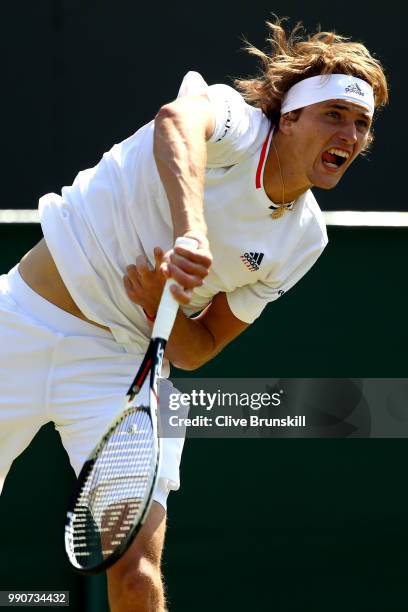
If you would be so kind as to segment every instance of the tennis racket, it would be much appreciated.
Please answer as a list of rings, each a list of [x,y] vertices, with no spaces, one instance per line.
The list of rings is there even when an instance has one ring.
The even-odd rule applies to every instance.
[[[109,428],[86,461],[79,475],[77,483],[67,514],[65,529],[65,547],[68,558],[73,568],[84,574],[95,574],[113,565],[128,549],[144,522],[149,510],[158,473],[160,452],[157,427],[158,393],[158,379],[160,375],[165,346],[172,329],[178,309],[178,304],[170,292],[170,285],[176,282],[170,278],[165,285],[153,328],[150,342],[145,356],[124,400],[124,408]],[[143,404],[138,401],[139,390],[149,380],[149,402]],[[195,240],[182,237],[176,240],[176,245],[191,247],[197,245]]]

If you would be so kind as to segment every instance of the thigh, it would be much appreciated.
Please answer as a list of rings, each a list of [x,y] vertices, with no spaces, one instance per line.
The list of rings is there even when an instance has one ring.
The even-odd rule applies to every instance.
[[[108,340],[82,337],[70,337],[65,339],[58,358],[58,367],[51,386],[51,415],[77,476],[83,464],[111,423],[123,408],[126,394],[132,379],[137,370],[138,362],[135,357],[126,353],[116,342]]]
[[[50,420],[46,412],[48,378],[54,345],[58,341],[58,337],[38,325],[20,310],[7,290],[6,279],[3,275],[0,279],[0,401],[0,492],[6,475],[14,459],[25,449],[41,426]]]
[[[10,417],[22,422],[35,414],[45,418],[49,372],[55,347],[61,337],[47,329],[21,310],[12,296],[7,290],[6,278],[4,274],[0,279],[0,397],[0,417],[6,420]],[[4,428],[0,427],[0,431],[4,432]]]
[[[111,345],[106,341],[99,340],[90,344],[83,338],[65,338],[65,348],[60,353],[59,374],[53,381],[51,392],[52,402],[52,416],[74,470],[78,474],[83,464],[113,420],[123,408],[127,391],[140,363],[136,357],[121,351],[120,347]],[[179,488],[179,470],[184,438],[161,438],[161,458],[158,487],[152,497],[165,507],[168,492]],[[160,383],[160,411],[168,412],[169,408],[169,393],[175,390],[169,380],[163,379]],[[141,401],[148,401],[148,385],[142,389]]]

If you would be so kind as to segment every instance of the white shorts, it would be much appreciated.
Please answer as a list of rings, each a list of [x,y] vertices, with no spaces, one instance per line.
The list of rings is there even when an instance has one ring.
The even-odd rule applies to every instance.
[[[28,445],[41,426],[51,421],[55,424],[74,470],[78,474],[85,460],[122,406],[124,397],[140,363],[140,353],[131,354],[115,341],[109,332],[69,314],[39,296],[23,281],[16,266],[7,274],[0,277],[0,492],[7,473],[13,461]],[[179,489],[179,469],[184,438],[164,438],[161,442],[161,463],[158,482],[153,498],[165,507],[169,491]],[[160,386],[160,411],[168,411],[168,395],[175,389],[170,381],[162,379]]]

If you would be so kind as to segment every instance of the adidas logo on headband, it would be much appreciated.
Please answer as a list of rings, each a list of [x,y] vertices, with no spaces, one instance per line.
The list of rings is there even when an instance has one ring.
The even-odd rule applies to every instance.
[[[312,77],[305,78],[294,85],[287,91],[282,101],[281,110],[282,115],[293,110],[328,100],[345,100],[363,107],[371,116],[374,114],[375,106],[374,94],[372,86],[364,80],[352,75],[338,74],[323,74]]]
[[[363,96],[365,95],[363,91],[360,88],[357,83],[353,83],[355,84],[350,85],[345,88],[345,93],[353,93]]]

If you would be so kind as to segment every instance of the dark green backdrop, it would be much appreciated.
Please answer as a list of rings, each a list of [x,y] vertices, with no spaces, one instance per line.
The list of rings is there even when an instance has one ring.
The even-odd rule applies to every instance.
[[[230,77],[255,73],[255,61],[239,51],[241,34],[262,48],[266,30],[263,24],[272,11],[314,27],[317,23],[365,42],[382,59],[391,79],[391,105],[377,120],[375,145],[369,161],[359,159],[335,191],[316,193],[323,209],[406,210],[406,198],[401,186],[404,177],[406,131],[404,117],[407,88],[405,76],[400,74],[408,44],[405,32],[408,8],[404,2],[337,4],[292,0],[265,2],[150,3],[66,0],[41,0],[37,2],[9,3],[3,8],[0,53],[2,60],[2,145],[0,152],[3,174],[0,208],[36,208],[38,197],[71,182],[78,171],[96,163],[105,150],[151,119],[161,104],[175,96],[183,74],[190,69],[199,70],[209,82],[231,82]],[[407,513],[405,440],[188,440],[182,467],[182,490],[169,498],[169,523],[165,565],[171,612],[270,610],[282,612],[400,612],[407,610]],[[405,270],[407,230],[365,229],[329,229],[331,243],[321,260],[301,283],[265,313],[247,333],[201,371],[199,376],[276,377],[406,377],[407,313],[408,301]],[[0,500],[0,589],[70,589],[73,610],[104,612],[106,608],[101,579],[83,580],[70,572],[63,557],[62,536],[64,510],[73,476],[52,425],[41,431],[30,448],[15,462]],[[0,271],[6,271],[40,236],[39,226],[0,225]],[[46,542],[40,539],[38,527],[47,530]]]
[[[407,597],[407,564],[406,557],[408,500],[406,490],[406,440],[309,440],[296,439],[254,440],[194,440],[186,442],[182,468],[182,490],[169,499],[169,525],[164,567],[172,612],[242,611],[249,609],[305,612],[348,611],[357,612],[405,612]],[[260,320],[213,362],[196,373],[201,376],[281,377],[407,377],[406,365],[408,290],[403,281],[407,230],[330,229],[331,242],[325,254],[307,277],[277,303],[269,306]],[[82,580],[72,574],[65,563],[62,546],[63,513],[73,476],[54,430],[50,425],[42,430],[30,448],[15,462],[0,502],[0,539],[3,553],[0,559],[0,588],[71,589],[74,610],[104,612],[103,579]],[[2,248],[1,268],[5,271],[40,235],[39,226],[0,225]],[[38,526],[48,534],[45,542],[38,536]],[[31,525],[24,523],[29,512]]]

